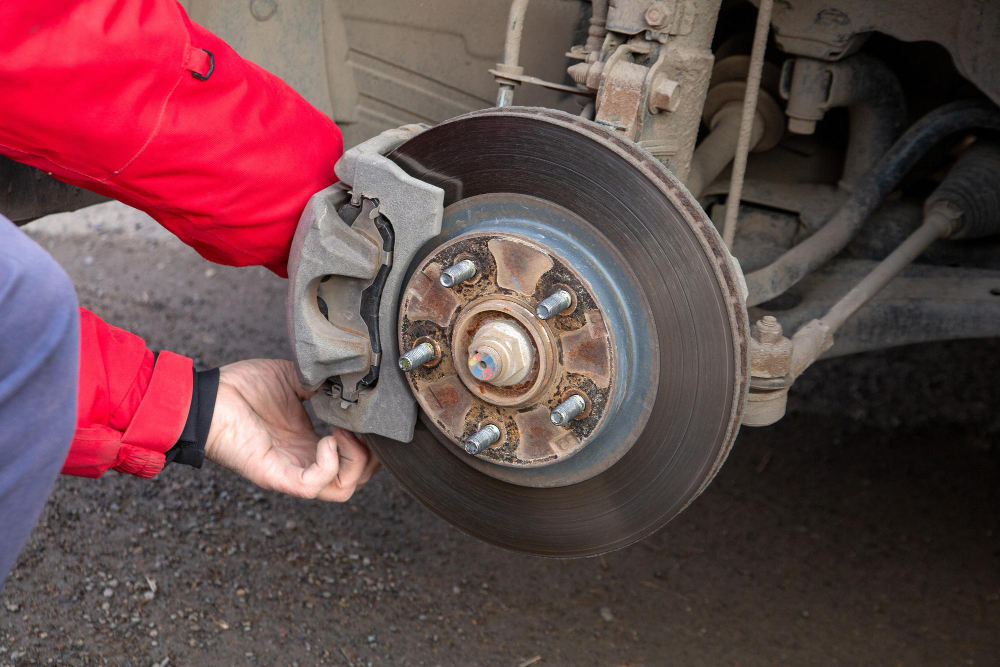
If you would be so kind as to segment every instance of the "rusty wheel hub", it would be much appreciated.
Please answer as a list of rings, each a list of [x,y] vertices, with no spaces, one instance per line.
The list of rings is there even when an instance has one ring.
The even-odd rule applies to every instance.
[[[487,423],[501,428],[502,439],[478,454],[481,459],[500,466],[522,467],[551,465],[575,455],[602,429],[614,383],[616,360],[614,340],[598,299],[583,277],[558,253],[517,233],[483,233],[465,234],[433,250],[416,269],[404,293],[400,315],[400,349],[413,349],[419,339],[434,340],[442,351],[440,362],[414,370],[407,375],[422,410],[454,446],[464,450],[464,442]],[[553,423],[552,412],[572,393],[582,396],[588,408],[563,425]],[[476,263],[476,277],[450,287],[441,284],[441,272],[463,260]],[[558,290],[570,294],[570,306],[544,321],[536,311],[545,299]]]

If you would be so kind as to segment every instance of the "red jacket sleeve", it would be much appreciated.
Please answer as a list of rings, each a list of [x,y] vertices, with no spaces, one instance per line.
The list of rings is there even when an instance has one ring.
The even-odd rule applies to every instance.
[[[98,478],[109,468],[142,477],[154,477],[164,467],[164,453],[176,443],[187,419],[192,391],[193,368],[191,359],[165,351],[155,357],[140,337],[108,325],[88,310],[80,309],[81,345],[77,429],[62,473]]]
[[[216,36],[192,22],[174,0],[0,0],[0,154],[45,170],[60,179],[110,196],[148,213],[211,261],[235,265],[261,264],[285,276],[289,245],[308,197],[336,181],[333,168],[343,149],[338,127],[277,78],[242,58]],[[97,477],[110,468],[150,478],[163,467],[163,453],[175,443],[185,424],[192,388],[191,360],[163,351],[156,360],[139,337],[109,326],[88,311],[82,311],[78,428],[63,473]]]
[[[0,0],[0,154],[40,168],[65,181],[102,193],[145,211],[210,260],[231,265],[261,264],[285,276],[289,246],[299,217],[310,195],[335,182],[334,165],[343,150],[339,128],[279,79],[242,58],[219,38],[191,21],[176,0]]]
[[[335,124],[278,79],[239,56],[219,38],[191,21],[174,0],[0,0],[0,154],[45,170],[60,179],[107,195],[148,213],[211,261],[234,265],[261,264],[285,276],[289,247],[299,217],[310,195],[336,181],[333,168],[342,151],[341,135]],[[181,433],[190,403],[192,375],[191,360],[163,351],[156,360],[140,338],[109,326],[88,311],[81,311],[81,362],[78,428],[63,472],[97,477],[109,468],[148,477],[162,469],[165,453]]]

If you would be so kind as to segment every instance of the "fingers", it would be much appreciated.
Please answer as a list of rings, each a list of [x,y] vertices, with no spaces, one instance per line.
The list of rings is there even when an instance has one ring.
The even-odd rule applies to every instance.
[[[369,459],[367,449],[354,434],[338,428],[334,430],[333,437],[337,440],[340,457],[340,469],[338,473],[338,482],[343,486],[356,486]]]
[[[343,502],[350,498],[361,483],[369,461],[370,455],[366,446],[353,434],[338,428],[330,437],[336,442],[339,459],[339,469],[335,479],[319,493],[318,498],[322,500],[337,502]]]
[[[287,482],[279,490],[291,495],[307,498],[316,498],[328,486],[336,482],[340,468],[340,460],[337,443],[333,436],[327,436],[319,440],[316,446],[316,461],[304,469],[289,462],[283,471]]]
[[[355,489],[359,489],[367,483],[373,475],[381,466],[381,464],[364,442],[353,433],[338,428],[334,431],[339,431],[342,436],[349,439],[365,450],[364,453],[366,461],[363,469],[360,473],[357,480]]]
[[[381,464],[375,455],[371,450],[368,450],[369,459],[364,471],[361,476],[358,483],[358,488],[360,488],[366,484],[377,471],[381,468]]]
[[[286,494],[306,498],[313,498],[333,502],[343,502],[349,499],[357,489],[364,485],[379,467],[378,461],[354,434],[336,428],[333,434],[320,439],[317,444],[315,462],[305,468],[288,461],[281,471],[281,482],[271,487]]]

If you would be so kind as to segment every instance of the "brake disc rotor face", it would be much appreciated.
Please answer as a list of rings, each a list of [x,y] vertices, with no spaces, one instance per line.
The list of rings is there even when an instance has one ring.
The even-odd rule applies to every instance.
[[[444,188],[446,208],[442,234],[419,253],[400,302],[400,344],[403,351],[421,340],[435,340],[441,357],[435,365],[417,369],[409,380],[424,414],[413,443],[370,437],[369,442],[382,462],[416,498],[463,531],[508,549],[548,556],[585,556],[625,546],[662,526],[691,502],[715,475],[736,436],[748,385],[747,321],[739,274],[713,226],[693,199],[656,160],[610,130],[569,115],[546,110],[513,108],[478,112],[446,122],[411,139],[388,157],[412,176]],[[589,415],[555,431],[543,419],[569,388],[591,396]],[[511,384],[482,383],[497,367],[471,373],[485,347],[512,341],[503,362],[520,359]],[[531,321],[533,309],[559,283],[576,296],[575,310],[544,321]],[[485,421],[503,426],[504,443],[472,457],[457,444]],[[479,274],[454,288],[438,291],[440,271],[465,256],[475,258]],[[566,338],[576,333],[602,355],[574,354]],[[475,335],[493,321],[487,346]],[[581,356],[592,362],[586,373],[576,364]]]

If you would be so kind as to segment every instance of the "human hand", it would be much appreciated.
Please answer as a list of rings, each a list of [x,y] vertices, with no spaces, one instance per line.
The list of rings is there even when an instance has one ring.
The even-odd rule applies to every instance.
[[[207,458],[233,470],[261,487],[294,496],[340,502],[348,500],[356,490],[365,484],[379,467],[378,461],[354,434],[338,428],[329,436],[320,438],[302,404],[312,394],[301,387],[291,361],[256,359],[234,363],[221,368],[218,393],[205,451]]]

